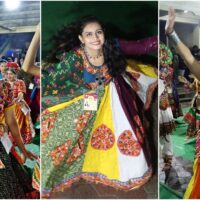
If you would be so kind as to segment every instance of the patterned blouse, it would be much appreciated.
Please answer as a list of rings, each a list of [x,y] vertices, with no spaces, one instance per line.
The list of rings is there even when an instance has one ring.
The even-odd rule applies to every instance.
[[[3,112],[4,114],[4,109],[12,105],[13,101],[13,95],[10,84],[6,81],[4,80],[0,80],[0,114],[1,116]]]
[[[0,80],[0,130],[4,131],[6,126],[5,123],[5,115],[4,113],[6,108],[10,107],[13,103],[13,95],[10,84],[6,81],[4,80]]]
[[[61,54],[59,57],[60,62],[51,64],[44,64],[43,68],[42,87],[42,108],[44,109],[55,105],[61,103],[68,101],[89,91],[90,90],[95,88],[97,83],[94,82],[96,78],[100,73],[102,78],[104,76],[104,83],[108,84],[111,78],[108,72],[108,68],[104,65],[96,67],[97,66],[91,66],[88,62],[86,57],[82,49],[78,49],[76,50]]]

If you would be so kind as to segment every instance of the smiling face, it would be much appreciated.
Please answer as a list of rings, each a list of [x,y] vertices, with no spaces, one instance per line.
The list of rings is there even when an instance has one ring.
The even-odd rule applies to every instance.
[[[99,23],[95,22],[90,22],[92,23],[89,23],[84,27],[81,35],[79,35],[80,42],[84,44],[86,48],[93,50],[98,50],[102,49],[105,39],[103,30]]]
[[[6,77],[8,81],[12,82],[16,80],[16,74],[9,70],[8,70],[6,74]]]
[[[7,66],[6,68],[6,63],[1,63],[0,66],[0,72],[2,75],[4,79],[6,75],[6,70]]]

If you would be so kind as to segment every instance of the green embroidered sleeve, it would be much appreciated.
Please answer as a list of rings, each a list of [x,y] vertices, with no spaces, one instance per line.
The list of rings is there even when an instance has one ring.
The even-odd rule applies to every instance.
[[[59,63],[49,64],[43,67],[42,88],[42,108],[44,109],[55,105],[61,103],[65,102],[74,98],[84,93],[89,90],[88,86],[84,83],[83,76],[83,64],[82,57],[75,51],[71,51],[67,53],[63,53],[60,57],[60,61]]]

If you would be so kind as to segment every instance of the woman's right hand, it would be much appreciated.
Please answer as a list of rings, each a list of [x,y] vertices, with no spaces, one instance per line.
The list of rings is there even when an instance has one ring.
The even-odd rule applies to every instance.
[[[188,82],[186,78],[182,76],[178,76],[179,83],[180,82],[186,84],[188,84]]]
[[[172,33],[174,29],[175,20],[176,14],[175,16],[175,11],[173,7],[170,7],[168,13],[168,18],[166,22],[165,29],[165,33],[168,34]]]
[[[19,106],[20,106],[20,108],[24,107],[25,105],[24,100],[18,101],[20,100],[15,99],[15,103]]]
[[[22,101],[23,99],[24,94],[21,92],[20,92],[17,97],[16,99],[15,97],[15,102],[17,103]]]

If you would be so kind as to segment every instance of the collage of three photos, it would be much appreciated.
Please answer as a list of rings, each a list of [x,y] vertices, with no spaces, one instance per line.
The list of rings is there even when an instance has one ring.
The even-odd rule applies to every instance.
[[[41,1],[27,1],[5,0],[0,2],[1,11],[0,16],[0,199],[200,199],[200,58],[200,2],[196,1]]]

